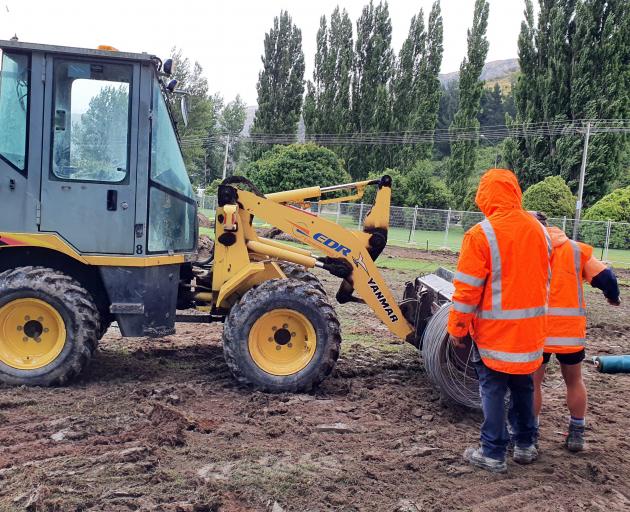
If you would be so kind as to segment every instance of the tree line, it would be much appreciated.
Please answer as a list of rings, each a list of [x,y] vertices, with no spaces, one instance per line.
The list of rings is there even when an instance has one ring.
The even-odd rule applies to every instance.
[[[510,128],[537,126],[541,123],[570,122],[584,118],[617,119],[630,118],[630,3],[623,0],[539,0],[539,15],[535,18],[532,0],[524,0],[523,20],[518,38],[519,72],[510,87],[482,83],[481,73],[490,47],[486,36],[490,8],[487,0],[476,0],[467,36],[467,51],[459,70],[459,78],[441,86],[439,78],[443,52],[443,20],[439,0],[435,1],[427,14],[421,9],[411,18],[407,35],[398,53],[391,47],[392,26],[387,1],[369,2],[354,22],[340,6],[319,19],[312,77],[306,79],[301,30],[285,10],[276,17],[264,40],[257,88],[258,106],[250,133],[259,136],[283,134],[296,141],[301,120],[309,140],[318,141],[318,134],[335,135],[448,130],[450,137],[432,142],[379,145],[329,145],[353,180],[390,172],[407,192],[394,199],[400,204],[439,207],[474,208],[474,191],[481,171],[497,164],[514,169],[525,189],[549,176],[561,176],[575,195],[582,152],[583,136],[546,133],[491,140],[478,136],[457,138],[462,131],[478,133],[479,127],[505,125]],[[176,51],[176,76],[190,92],[191,120],[188,128],[179,123],[185,161],[194,183],[204,187],[221,177],[225,159],[226,133],[231,135],[227,158],[228,173],[254,174],[268,165],[255,165],[273,147],[266,143],[239,143],[247,108],[239,97],[226,104],[218,94],[211,94],[201,66]],[[627,135],[599,133],[591,136],[584,203],[591,204],[611,190],[629,184],[630,153]],[[299,154],[303,160],[309,152],[298,149],[280,154]]]
[[[301,46],[301,31],[284,10],[266,35],[258,86],[258,108],[251,132],[258,134],[287,134],[297,137],[298,121],[303,116],[306,133],[317,142],[317,134],[379,133],[450,129],[450,143],[331,146],[355,180],[393,168],[406,177],[414,169],[428,169],[435,183],[446,183],[454,207],[470,206],[470,190],[475,188],[480,168],[477,161],[489,144],[496,145],[494,162],[514,169],[525,187],[552,175],[560,175],[575,194],[582,151],[582,136],[552,134],[509,138],[499,143],[472,137],[457,139],[462,130],[476,132],[482,124],[506,124],[510,127],[589,118],[611,119],[630,118],[630,4],[623,0],[539,0],[540,14],[535,21],[532,0],[525,0],[524,18],[518,40],[520,72],[512,90],[505,96],[497,84],[489,91],[479,79],[490,47],[486,36],[490,4],[485,0],[476,0],[467,39],[468,49],[459,71],[459,80],[442,88],[439,79],[443,50],[443,21],[439,1],[435,1],[427,15],[421,10],[411,19],[408,35],[397,55],[391,45],[392,26],[387,1],[366,4],[354,28],[346,10],[338,8],[320,19],[312,79],[304,81],[304,56]],[[628,139],[624,134],[599,134],[591,138],[584,203],[591,204],[622,180],[628,165]],[[248,154],[252,161],[259,159],[270,147],[257,143]]]

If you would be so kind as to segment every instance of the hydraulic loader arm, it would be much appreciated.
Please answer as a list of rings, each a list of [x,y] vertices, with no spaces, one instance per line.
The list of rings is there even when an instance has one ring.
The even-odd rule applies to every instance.
[[[387,239],[382,236],[388,228],[391,191],[391,178],[385,177],[378,182],[379,186],[374,206],[364,221],[364,232],[351,231],[335,223],[304,210],[283,204],[284,202],[304,200],[308,197],[319,197],[319,187],[314,187],[304,194],[311,194],[305,197],[297,191],[289,191],[265,197],[259,196],[251,192],[235,189],[236,196],[234,200],[244,211],[263,220],[304,243],[327,255],[327,258],[316,258],[304,256],[300,263],[306,266],[321,267],[342,278],[350,285],[350,294],[353,287],[365,302],[392,332],[404,340],[411,338],[415,333],[414,328],[404,317],[391,291],[373,261],[383,248]],[[251,226],[247,226],[246,238],[248,247],[252,252],[261,252],[270,241],[258,238]],[[374,245],[374,236],[381,233],[380,248],[378,239]],[[371,182],[360,182],[363,187]]]

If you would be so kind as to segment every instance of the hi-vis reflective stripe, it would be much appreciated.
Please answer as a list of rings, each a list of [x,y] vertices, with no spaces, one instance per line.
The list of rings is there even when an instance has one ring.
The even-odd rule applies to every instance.
[[[485,278],[480,278],[464,273],[460,271],[457,271],[454,276],[454,279],[458,280],[462,282],[471,286],[479,287],[483,286],[485,282]]]
[[[520,353],[506,352],[494,350],[483,349],[478,347],[479,354],[484,358],[507,362],[522,363],[533,362],[542,357],[543,349],[537,351],[525,353]]]
[[[547,312],[546,306],[541,306],[530,308],[506,310],[502,309],[502,266],[499,248],[495,232],[489,220],[485,219],[480,225],[488,241],[490,252],[492,269],[491,274],[492,304],[492,310],[479,310],[477,313],[478,318],[485,319],[508,320],[515,320],[539,317],[544,316]],[[545,234],[549,256],[551,256],[552,247],[550,238],[547,232],[541,224],[541,228]],[[549,292],[551,275],[550,267],[548,267],[547,296]]]
[[[543,316],[547,313],[547,309],[544,305],[539,307],[508,310],[483,310],[478,312],[477,315],[479,318],[486,319],[509,320],[532,318]]]
[[[502,276],[502,269],[501,258],[497,239],[493,228],[489,220],[485,218],[480,224],[489,244],[491,259],[491,269],[492,309],[493,310],[497,311],[502,309],[502,284],[501,280]]]
[[[477,310],[477,306],[475,305],[471,305],[467,304],[457,301],[453,301],[453,308],[458,311],[464,313],[472,313],[476,311]]]
[[[569,241],[572,247],[573,252],[574,264],[574,268],[577,286],[578,298],[578,307],[583,310],[584,307],[583,289],[581,282],[581,252],[579,247],[577,243],[570,239]]]
[[[545,346],[580,346],[585,345],[586,339],[581,337],[547,337],[545,340]]]
[[[567,308],[549,307],[546,313],[550,316],[581,317],[586,316],[586,311],[582,308]]]
[[[547,305],[550,297],[551,286],[550,288],[552,276],[551,263],[553,248],[551,239],[549,234],[545,226],[544,226],[540,222],[540,226],[545,236],[547,244],[548,252],[548,264],[547,269],[548,267],[547,291]]]

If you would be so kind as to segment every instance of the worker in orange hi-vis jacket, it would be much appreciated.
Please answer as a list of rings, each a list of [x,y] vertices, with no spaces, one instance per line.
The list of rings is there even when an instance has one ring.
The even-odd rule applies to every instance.
[[[513,403],[514,461],[528,464],[538,458],[535,443],[537,433],[533,407],[533,386],[532,373],[541,366],[546,327],[546,314],[550,277],[551,242],[545,228],[521,206],[522,193],[514,173],[503,169],[491,169],[482,176],[476,196],[476,203],[487,218],[467,231],[463,241],[454,280],[455,289],[448,324],[451,343],[462,347],[464,339],[469,333],[474,341],[471,359],[474,363],[479,380],[484,421],[481,427],[480,447],[467,448],[463,457],[471,464],[493,472],[506,471],[506,452],[509,440],[506,421],[505,398],[509,388]]]
[[[548,323],[543,358],[543,365],[534,374],[534,413],[539,417],[542,404],[542,385],[546,366],[552,354],[556,355],[567,390],[566,402],[570,413],[568,432],[564,443],[567,449],[574,452],[582,451],[584,447],[585,414],[587,407],[587,391],[582,378],[581,363],[585,357],[586,325],[586,315],[583,285],[584,279],[594,287],[601,289],[611,305],[620,305],[620,294],[616,277],[613,272],[593,256],[593,248],[586,244],[570,240],[562,230],[553,226],[547,228],[553,245],[552,262],[552,277],[547,319]],[[546,216],[538,212],[533,212],[540,222],[546,226]]]

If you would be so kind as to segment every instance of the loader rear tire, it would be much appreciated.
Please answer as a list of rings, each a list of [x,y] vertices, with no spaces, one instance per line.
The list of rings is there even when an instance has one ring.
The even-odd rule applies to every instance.
[[[272,279],[247,292],[231,310],[225,322],[223,338],[224,355],[228,366],[239,383],[270,392],[300,392],[309,391],[323,381],[332,371],[339,355],[341,341],[340,326],[335,311],[321,291],[309,284],[292,279]]]
[[[47,386],[66,384],[87,366],[96,347],[100,320],[98,310],[91,295],[76,281],[64,273],[49,268],[26,266],[6,271],[0,274],[0,381],[12,385]]]
[[[280,263],[280,267],[287,278],[304,282],[312,285],[326,296],[326,291],[322,283],[314,273],[308,271],[303,266],[291,263]]]

